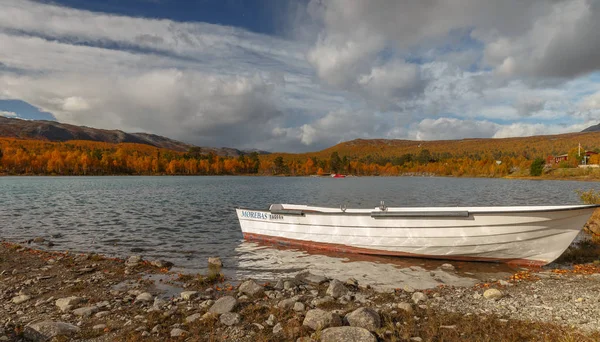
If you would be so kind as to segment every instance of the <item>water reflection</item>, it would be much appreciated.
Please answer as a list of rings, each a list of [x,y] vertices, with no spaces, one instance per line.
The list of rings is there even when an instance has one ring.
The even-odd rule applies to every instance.
[[[456,271],[443,271],[440,266],[449,261],[423,259],[336,253],[326,251],[292,248],[270,243],[242,241],[236,249],[238,255],[238,265],[234,276],[239,279],[248,278],[267,280],[284,277],[292,277],[299,271],[308,269],[313,273],[333,278],[344,280],[351,278],[357,279],[361,285],[369,285],[380,290],[390,290],[398,288],[411,287],[415,289],[424,289],[433,288],[439,285],[464,286],[471,286],[481,280],[487,280],[491,278],[500,279],[514,273],[515,269],[503,264],[467,262],[449,262],[455,267]]]

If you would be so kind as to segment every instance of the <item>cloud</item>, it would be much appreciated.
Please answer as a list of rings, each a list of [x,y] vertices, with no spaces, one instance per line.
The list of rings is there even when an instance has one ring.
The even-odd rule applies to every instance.
[[[453,118],[440,118],[438,119],[424,119],[415,126],[412,134],[412,138],[418,140],[449,140],[460,139],[465,137],[474,138],[498,138],[519,137],[539,135],[548,135],[574,132],[578,132],[594,124],[593,121],[573,125],[557,124],[546,124],[516,123],[503,125],[488,121],[474,120],[464,120]]]
[[[497,137],[568,132],[597,119],[600,88],[600,40],[597,2],[589,0],[549,1],[544,0],[518,1],[435,0],[416,2],[387,0],[377,1],[316,0],[285,7],[292,12],[281,15],[290,22],[281,35],[264,35],[229,26],[99,13],[26,0],[4,0],[0,17],[0,99],[20,99],[54,115],[59,121],[96,127],[151,132],[194,144],[292,151],[318,150],[342,141],[359,138],[452,139],[471,137]]]
[[[0,116],[1,116],[9,118],[16,118],[19,116],[14,112],[8,111],[4,111],[0,110]]]
[[[580,103],[579,108],[584,111],[587,111],[600,110],[600,92],[597,92],[584,98]]]
[[[499,125],[488,121],[484,121],[462,120],[454,118],[440,118],[436,119],[424,119],[416,125],[416,131],[413,133],[416,140],[449,140],[458,139],[466,137],[477,138],[488,138],[494,135],[499,130]]]

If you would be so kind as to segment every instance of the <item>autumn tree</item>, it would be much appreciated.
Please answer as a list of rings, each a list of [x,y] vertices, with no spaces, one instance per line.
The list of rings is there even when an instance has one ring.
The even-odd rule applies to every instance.
[[[281,174],[285,172],[286,166],[284,160],[282,156],[279,156],[275,158],[274,163],[274,173],[277,174]]]
[[[339,173],[340,169],[342,165],[342,161],[340,157],[339,156],[338,152],[334,152],[331,154],[330,161],[330,169],[332,173]]]

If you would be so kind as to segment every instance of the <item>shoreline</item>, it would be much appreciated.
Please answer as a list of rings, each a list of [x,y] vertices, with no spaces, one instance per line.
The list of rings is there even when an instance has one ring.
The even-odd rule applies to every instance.
[[[503,279],[488,279],[471,286],[459,287],[442,285],[433,289],[419,291],[407,285],[392,292],[379,292],[352,279],[333,279],[302,271],[294,277],[263,283],[247,280],[235,287],[221,276],[219,267],[212,267],[206,275],[184,275],[170,271],[171,264],[162,260],[147,261],[138,256],[132,256],[126,260],[94,254],[46,251],[4,241],[0,245],[0,291],[4,304],[0,309],[0,341],[44,340],[51,332],[59,332],[66,336],[54,340],[109,341],[176,341],[184,339],[191,341],[268,341],[272,340],[301,341],[325,341],[342,340],[346,333],[360,334],[365,342],[394,340],[423,341],[442,338],[447,341],[479,340],[485,336],[504,341],[531,340],[554,341],[568,337],[580,341],[591,341],[600,339],[600,310],[597,306],[600,283],[600,265],[594,263],[553,270],[519,271]],[[456,275],[456,268],[449,262],[441,266],[439,272]]]
[[[176,174],[114,174],[92,175],[60,175],[56,174],[52,175],[44,174],[6,174],[0,173],[0,178],[5,177],[55,177],[59,178],[74,177],[165,177],[266,177],[289,178],[332,178],[329,176],[303,175],[268,175],[246,174],[226,174],[204,175]],[[349,175],[345,178],[375,177],[380,178],[411,178],[415,177],[430,178],[454,178],[459,179],[463,178],[484,179],[526,180],[537,181],[570,181],[595,182],[600,180],[600,176],[596,177],[577,176],[569,177],[555,177],[541,176],[537,177],[531,176],[513,176],[509,175],[497,177],[493,177],[482,175],[474,175],[458,176],[446,175],[424,174],[420,175],[412,174],[405,174],[401,175]]]

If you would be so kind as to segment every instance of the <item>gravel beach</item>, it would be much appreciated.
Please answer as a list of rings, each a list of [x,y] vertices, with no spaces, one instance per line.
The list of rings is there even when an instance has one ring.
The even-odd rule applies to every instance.
[[[307,271],[299,272],[295,277],[258,283],[250,279],[234,287],[218,274],[219,258],[211,259],[212,271],[204,275],[182,275],[170,271],[170,263],[159,260],[145,260],[139,256],[132,256],[125,260],[104,257],[99,255],[44,251],[32,248],[36,245],[3,242],[0,247],[0,341],[300,341],[518,341],[527,340],[552,341],[557,340],[595,341],[600,339],[600,269],[596,264],[578,265],[558,270],[523,271],[508,275],[503,279],[486,279],[467,286],[439,286],[426,290],[417,290],[407,285],[393,291],[379,292],[352,279],[332,279]],[[431,273],[451,279],[457,272],[449,262]]]

